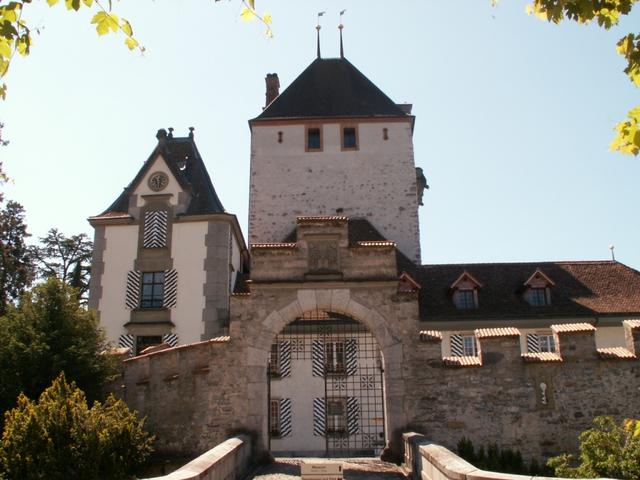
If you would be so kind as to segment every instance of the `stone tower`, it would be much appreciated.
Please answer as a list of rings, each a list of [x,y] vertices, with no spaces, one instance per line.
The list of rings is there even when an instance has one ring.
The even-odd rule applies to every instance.
[[[410,105],[397,105],[345,58],[327,59],[317,58],[279,95],[268,104],[260,115],[249,122],[251,130],[251,168],[249,222],[249,239],[251,244],[283,241],[295,228],[298,216],[341,216],[367,219],[384,237],[397,243],[398,249],[416,264],[420,264],[418,209],[419,202],[412,139],[415,117],[410,115]],[[272,73],[267,79],[267,86],[278,82]]]

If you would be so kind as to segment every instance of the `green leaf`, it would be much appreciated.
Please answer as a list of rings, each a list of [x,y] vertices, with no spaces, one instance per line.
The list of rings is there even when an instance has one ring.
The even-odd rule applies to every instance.
[[[72,10],[78,11],[81,5],[80,0],[65,0],[65,4],[68,10],[74,9]]]
[[[51,6],[52,6],[58,3],[59,0],[47,0],[48,5]]]
[[[266,12],[263,15],[262,19],[265,24],[270,25],[272,22],[272,15]]]
[[[249,22],[255,20],[255,12],[250,9],[246,7],[243,7],[240,14],[242,21]]]
[[[117,32],[119,28],[119,20],[116,14],[109,13],[102,11],[95,14],[92,19],[91,23],[96,25],[96,30],[99,35],[104,35],[110,32],[110,31]]]
[[[0,58],[8,58],[11,56],[11,52],[12,50],[10,41],[5,38],[1,37],[0,38]]]

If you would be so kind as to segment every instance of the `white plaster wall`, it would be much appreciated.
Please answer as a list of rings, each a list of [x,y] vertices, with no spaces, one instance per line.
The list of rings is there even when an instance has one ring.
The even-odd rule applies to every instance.
[[[133,193],[138,196],[137,199],[137,207],[141,207],[145,205],[145,200],[141,197],[144,195],[171,195],[169,202],[172,205],[177,205],[178,201],[178,195],[182,190],[178,182],[172,173],[163,157],[159,154]],[[148,184],[148,178],[158,171],[164,172],[169,179],[168,185],[162,190],[158,192],[151,190]]]
[[[323,152],[305,152],[305,125],[254,125],[252,130],[249,238],[251,243],[280,241],[294,229],[296,217],[303,215],[336,215],[336,209],[343,208],[342,215],[367,218],[387,238],[397,242],[401,251],[418,263],[420,257],[415,170],[411,126],[410,122],[361,122],[357,125],[359,150],[342,152],[340,147],[341,127],[349,123],[322,123]],[[383,140],[383,127],[388,129],[388,140]],[[282,144],[277,141],[280,130],[283,134]]]
[[[326,447],[326,440],[324,436],[314,436],[313,431],[313,402],[315,398],[325,398],[325,380],[321,377],[314,377],[312,373],[313,365],[311,358],[301,359],[296,359],[296,353],[292,351],[291,376],[271,379],[270,385],[272,398],[290,398],[292,403],[292,432],[289,436],[271,439],[271,452],[313,452],[324,451]],[[326,394],[330,397],[353,396],[360,397],[360,375],[366,374],[370,375],[375,370],[377,376],[379,372],[376,358],[372,358],[374,352],[365,352],[364,349],[371,346],[372,336],[355,333],[339,334],[339,341],[354,338],[358,340],[357,356],[358,360],[358,370],[354,377],[346,377],[349,385],[342,395],[339,390],[331,390]],[[377,435],[383,432],[383,423],[375,423],[374,417],[375,413],[372,406],[369,411],[360,401],[359,425],[360,429],[356,435],[369,434]],[[304,339],[307,351],[304,356],[309,358],[312,340],[311,336],[291,336],[287,335],[285,340]],[[378,377],[375,383],[381,387],[377,394],[382,396],[382,380]],[[355,439],[350,442],[353,446],[360,441]]]
[[[108,341],[112,342],[116,345],[120,335],[126,333],[124,326],[130,319],[130,310],[125,308],[126,282],[128,272],[132,270],[137,253],[138,225],[128,225],[126,226],[105,226],[105,232],[106,244],[103,258],[104,264],[104,272],[101,280],[102,294],[97,308],[100,313],[100,324],[105,330]]]
[[[179,335],[178,342],[182,344],[200,341],[201,336],[204,332],[204,325],[202,319],[202,314],[205,304],[205,299],[203,293],[203,287],[206,279],[204,268],[204,262],[206,254],[205,237],[208,230],[208,222],[197,222],[173,223],[172,248],[173,267],[178,273],[177,303],[175,308],[171,310],[171,319],[175,325],[175,333]]]
[[[623,325],[619,326],[605,327],[597,327],[596,334],[595,333],[596,343],[598,348],[606,348],[611,347],[626,346],[626,344]]]

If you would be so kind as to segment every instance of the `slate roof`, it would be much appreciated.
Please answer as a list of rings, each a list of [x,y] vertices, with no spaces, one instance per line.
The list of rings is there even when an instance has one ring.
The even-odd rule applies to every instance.
[[[314,61],[273,101],[267,107],[255,120],[297,118],[358,117],[412,117],[406,113],[345,58],[318,59]]]
[[[191,201],[185,215],[194,215],[226,212],[216,192],[206,168],[192,137],[163,137],[159,134],[159,142],[136,176],[109,208],[97,217],[112,217],[119,213],[128,215],[129,197],[150,168],[159,153],[166,161],[171,171],[185,191],[191,194]],[[186,166],[181,169],[177,164],[186,160]]]
[[[599,316],[640,312],[640,272],[615,261],[578,261],[574,262],[545,262],[423,265],[417,278],[422,286],[420,293],[420,315],[422,320],[432,321],[441,320],[469,320],[562,317]],[[463,271],[468,271],[484,285],[478,291],[478,308],[471,310],[459,310],[453,304],[450,286]],[[550,288],[551,304],[547,306],[532,306],[523,299],[523,285],[533,272],[538,268],[556,284]]]

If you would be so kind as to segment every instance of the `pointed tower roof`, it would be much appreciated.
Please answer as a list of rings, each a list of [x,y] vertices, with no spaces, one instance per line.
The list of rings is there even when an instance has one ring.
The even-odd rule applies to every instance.
[[[254,120],[342,117],[398,117],[413,118],[405,112],[344,57],[328,59],[317,58]]]
[[[225,213],[224,208],[216,192],[206,168],[195,144],[192,133],[187,137],[177,137],[167,136],[165,130],[159,130],[158,135],[158,144],[130,184],[124,190],[109,208],[95,218],[113,216],[119,214],[127,214],[129,207],[129,198],[159,156],[163,158],[182,189],[190,195],[191,199],[187,210],[184,214],[191,215],[218,213]]]

